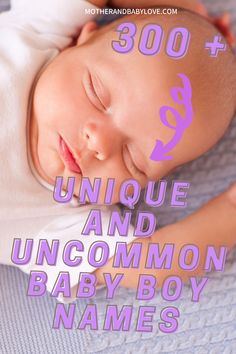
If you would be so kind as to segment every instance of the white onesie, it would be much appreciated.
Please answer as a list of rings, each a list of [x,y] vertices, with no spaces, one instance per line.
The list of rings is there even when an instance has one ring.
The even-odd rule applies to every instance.
[[[53,286],[60,271],[66,271],[70,273],[71,287],[76,286],[78,282],[80,272],[93,272],[96,268],[92,267],[87,261],[86,253],[93,242],[103,240],[109,245],[110,257],[114,256],[116,241],[131,243],[134,239],[132,226],[127,237],[122,237],[117,234],[113,237],[106,235],[107,226],[111,212],[115,207],[101,207],[104,230],[104,236],[84,236],[80,234],[92,206],[79,206],[74,202],[67,205],[54,202],[52,191],[54,187],[41,180],[33,168],[31,158],[29,154],[27,133],[28,129],[31,96],[34,83],[43,68],[60,53],[63,49],[69,45],[81,26],[92,17],[85,14],[85,8],[96,8],[84,0],[14,0],[10,11],[0,15],[0,120],[1,124],[0,141],[1,170],[0,177],[1,192],[0,203],[0,263],[12,266],[11,255],[14,238],[21,238],[23,245],[26,239],[34,239],[34,255],[37,250],[37,243],[39,239],[59,239],[61,250],[69,240],[81,240],[84,245],[84,259],[80,267],[69,267],[59,260],[55,266],[42,265],[37,267],[33,256],[29,265],[19,266],[24,272],[29,273],[33,270],[42,270],[48,274],[47,290],[51,292]]]

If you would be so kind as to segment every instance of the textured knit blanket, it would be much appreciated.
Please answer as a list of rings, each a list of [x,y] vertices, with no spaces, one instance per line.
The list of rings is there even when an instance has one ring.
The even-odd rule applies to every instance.
[[[228,256],[225,271],[221,273],[213,272],[209,275],[210,279],[200,298],[199,303],[191,302],[191,289],[186,285],[180,299],[172,304],[161,299],[160,295],[153,300],[140,302],[135,299],[135,290],[120,288],[113,300],[105,300],[106,293],[105,289],[100,290],[95,298],[88,300],[76,300],[77,312],[76,317],[80,318],[87,304],[96,303],[98,310],[99,324],[103,323],[107,304],[116,304],[120,310],[123,305],[133,305],[136,319],[138,306],[157,306],[157,314],[153,322],[153,331],[149,333],[136,332],[133,327],[129,332],[116,332],[100,330],[96,331],[87,330],[81,331],[75,329],[70,331],[62,329],[57,331],[51,329],[52,322],[55,306],[55,300],[48,295],[42,298],[26,298],[26,294],[28,276],[13,267],[0,266],[0,354],[27,354],[62,353],[66,354],[91,353],[139,354],[150,353],[187,353],[236,354],[236,248]],[[174,210],[164,206],[158,210],[159,220],[162,225],[171,224],[197,209],[207,201],[227,188],[232,182],[236,181],[236,120],[235,118],[224,138],[209,152],[197,160],[181,168],[167,179],[172,180],[176,179],[189,181],[191,186],[188,196],[188,207],[183,210]],[[159,310],[172,305],[180,310],[179,329],[173,334],[163,334],[158,329],[158,318]],[[231,14],[234,32],[236,33],[236,0],[204,0],[211,13],[218,14],[228,10]],[[8,5],[8,1],[0,0],[0,10],[5,10]],[[147,209],[141,203],[139,209]]]

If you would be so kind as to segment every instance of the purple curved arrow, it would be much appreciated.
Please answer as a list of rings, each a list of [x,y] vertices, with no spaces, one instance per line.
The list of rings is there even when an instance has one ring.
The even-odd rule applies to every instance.
[[[160,117],[163,124],[171,129],[176,130],[175,134],[171,141],[165,145],[164,145],[162,141],[158,140],[157,139],[155,147],[151,154],[150,159],[156,161],[168,160],[172,160],[174,158],[171,156],[166,156],[180,141],[185,131],[191,123],[193,118],[192,95],[192,90],[190,81],[188,77],[184,74],[177,74],[181,79],[183,83],[183,87],[175,87],[171,89],[171,97],[176,103],[185,105],[186,114],[184,118],[182,118],[178,111],[173,108],[168,106],[164,106],[160,108]],[[172,113],[176,120],[176,125],[174,126],[169,123],[167,117],[167,112],[169,111]],[[180,99],[179,94],[182,94]]]

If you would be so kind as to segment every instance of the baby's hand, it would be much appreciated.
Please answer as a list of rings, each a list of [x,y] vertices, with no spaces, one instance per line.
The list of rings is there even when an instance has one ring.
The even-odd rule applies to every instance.
[[[230,251],[236,244],[236,182],[229,189],[211,200],[194,213],[174,224],[164,227],[157,231],[150,238],[138,238],[134,241],[142,244],[142,250],[139,268],[126,268],[122,266],[118,268],[113,268],[113,259],[111,258],[107,264],[103,268],[98,268],[95,272],[98,280],[98,284],[105,284],[104,281],[103,273],[110,273],[113,277],[118,273],[124,274],[124,278],[121,282],[121,286],[132,288],[137,288],[140,274],[150,274],[157,277],[158,283],[157,285],[161,287],[166,277],[175,275],[181,277],[183,281],[187,281],[190,277],[203,275],[205,272],[204,268],[208,246],[212,246],[219,251],[221,247],[226,247]],[[164,248],[166,244],[174,244],[175,250],[171,269],[158,269],[146,268],[146,262],[148,255],[149,245],[159,243],[160,250]],[[185,271],[180,268],[179,263],[179,255],[184,245],[194,245],[198,247],[200,256],[198,267],[190,271]],[[131,243],[128,248],[130,252]]]
[[[226,13],[219,17],[211,17],[210,20],[218,29],[224,36],[232,47],[235,45],[235,38],[230,28],[230,17],[229,13]]]
[[[232,203],[233,203],[233,204],[236,208],[236,183],[235,183],[228,189],[227,194],[227,195]]]
[[[98,6],[96,7],[102,8],[107,5],[108,0],[89,0],[87,1],[93,5]]]

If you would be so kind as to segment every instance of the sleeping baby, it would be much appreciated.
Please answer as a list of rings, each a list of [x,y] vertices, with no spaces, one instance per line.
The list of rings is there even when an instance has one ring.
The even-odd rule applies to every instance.
[[[1,37],[0,41],[1,101],[1,119],[2,123],[1,140],[2,172],[0,177],[2,186],[1,199],[0,237],[1,263],[11,264],[11,249],[14,238],[20,238],[23,246],[25,239],[34,239],[36,245],[39,239],[60,239],[61,247],[74,238],[83,241],[85,254],[98,236],[80,237],[81,227],[92,206],[88,204],[81,206],[76,202],[79,192],[82,178],[87,177],[93,183],[96,177],[101,179],[100,205],[104,199],[108,179],[116,179],[112,202],[113,206],[107,207],[101,205],[103,225],[108,225],[110,212],[117,209],[120,185],[126,180],[134,179],[144,188],[150,180],[157,181],[167,175],[176,168],[202,155],[218,142],[230,124],[236,109],[236,61],[230,45],[214,59],[210,59],[209,53],[204,47],[204,43],[213,39],[215,35],[221,35],[223,44],[226,40],[208,17],[206,10],[197,2],[188,0],[176,1],[135,1],[135,7],[151,6],[166,7],[178,5],[178,14],[173,16],[159,15],[129,15],[100,28],[92,19],[93,15],[85,14],[85,9],[94,9],[108,5],[116,7],[133,7],[132,1],[114,1],[92,0],[88,2],[80,0],[49,0],[36,1],[12,1],[12,10],[0,15]],[[121,286],[136,287],[140,273],[157,274],[160,286],[165,277],[171,274],[180,275],[184,280],[187,276],[179,269],[176,257],[173,269],[156,271],[144,269],[144,262],[149,243],[159,242],[160,246],[174,241],[177,255],[183,244],[196,244],[203,255],[208,244],[219,246],[223,243],[231,249],[235,243],[236,215],[236,193],[234,185],[230,189],[181,222],[161,229],[148,238],[134,238],[131,227],[127,237],[102,235],[102,240],[109,244],[110,260],[105,266],[97,269],[85,261],[79,268],[70,268],[58,262],[57,267],[35,266],[33,256],[30,264],[18,266],[25,272],[40,268],[48,274],[47,288],[51,290],[59,271],[68,271],[71,275],[71,287],[76,286],[80,272],[95,272],[98,287],[104,284],[103,273],[124,273]],[[148,23],[158,23],[166,34],[174,27],[187,27],[192,36],[188,54],[180,60],[174,60],[162,50],[155,56],[141,55],[138,49],[139,35],[134,38],[134,49],[124,56],[113,49],[111,43],[119,37],[116,28],[123,22],[134,22],[138,34]],[[157,115],[163,105],[173,107],[181,116],[185,115],[185,107],[172,101],[170,93],[172,88],[183,86],[178,73],[184,73],[191,83],[194,118],[178,144],[171,151],[172,159],[157,161],[149,158],[157,139],[167,145],[174,133],[164,125]],[[135,241],[143,244],[141,265],[139,269],[112,268],[112,259],[117,241],[126,242],[130,245]],[[73,177],[75,181],[74,195],[71,204],[56,203],[52,196],[57,175],[63,177],[63,190],[66,191],[69,177]],[[197,270],[188,273],[188,277],[200,273],[201,262]],[[226,38],[232,39],[225,30]],[[215,223],[220,216],[221,223]]]

